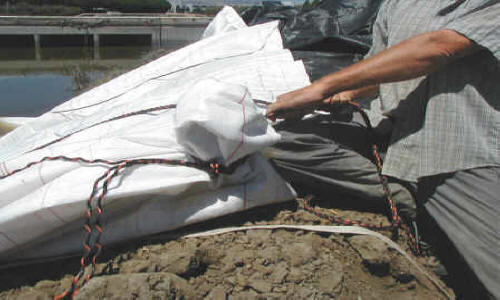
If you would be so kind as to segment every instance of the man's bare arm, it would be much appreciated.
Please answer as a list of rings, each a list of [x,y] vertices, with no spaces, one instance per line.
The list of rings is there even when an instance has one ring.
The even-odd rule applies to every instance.
[[[466,37],[452,30],[442,30],[423,34],[404,41],[372,57],[357,63],[338,72],[325,76],[309,86],[280,96],[276,102],[268,108],[268,116],[272,118],[280,117],[286,111],[318,106],[325,102],[324,99],[347,90],[354,90],[370,86],[375,86],[384,83],[408,80],[433,72],[454,61],[477,51],[480,47]]]
[[[328,98],[323,101],[325,104],[329,104],[346,102],[355,100],[365,98],[375,97],[379,90],[379,85],[371,85],[369,86],[363,87],[356,89],[352,90],[348,90],[335,94],[331,97]]]

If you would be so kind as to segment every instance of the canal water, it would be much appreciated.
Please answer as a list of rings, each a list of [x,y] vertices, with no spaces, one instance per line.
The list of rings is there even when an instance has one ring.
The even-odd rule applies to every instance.
[[[31,117],[38,116],[59,104],[75,96],[92,83],[106,80],[112,74],[117,74],[138,66],[151,49],[150,45],[128,46],[116,46],[100,47],[97,60],[93,58],[97,55],[91,47],[53,47],[41,48],[39,54],[35,53],[34,47],[25,47],[0,45],[0,117]]]

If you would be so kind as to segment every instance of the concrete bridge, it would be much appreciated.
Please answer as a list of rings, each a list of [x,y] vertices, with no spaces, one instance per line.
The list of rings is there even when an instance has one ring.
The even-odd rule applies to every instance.
[[[44,36],[60,35],[62,40],[65,36],[74,35],[82,35],[83,45],[94,46],[94,59],[100,59],[99,48],[101,44],[101,39],[109,35],[134,35],[151,36],[151,47],[156,48],[165,47],[172,43],[185,44],[199,39],[204,29],[212,19],[208,17],[197,17],[191,16],[183,17],[177,16],[153,15],[151,16],[78,16],[66,17],[44,16],[0,16],[0,36],[31,36],[36,53],[36,58],[40,60],[40,50]]]

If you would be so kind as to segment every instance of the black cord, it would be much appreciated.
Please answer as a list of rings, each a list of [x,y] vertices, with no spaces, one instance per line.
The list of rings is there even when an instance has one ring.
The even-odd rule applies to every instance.
[[[444,16],[448,14],[456,9],[467,0],[456,0],[454,3],[442,9],[438,12],[438,16]]]

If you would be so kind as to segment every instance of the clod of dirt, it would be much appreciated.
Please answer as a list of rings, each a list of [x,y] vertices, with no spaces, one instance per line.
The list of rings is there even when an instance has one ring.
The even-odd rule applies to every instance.
[[[289,244],[289,249],[288,251],[292,265],[292,266],[296,267],[305,264],[309,263],[316,255],[317,254],[315,250],[312,246],[311,244],[301,243],[294,243],[290,245]]]
[[[140,273],[146,273],[150,267],[150,262],[146,260],[139,261],[135,260],[130,260],[132,261],[125,261],[121,266],[121,273],[125,274]]]
[[[167,272],[172,273],[185,278],[195,277],[204,273],[206,269],[208,264],[206,254],[204,251],[197,249],[185,249],[181,252],[177,252],[168,254],[164,254],[159,256],[158,263],[158,270],[161,272]]]
[[[259,293],[268,293],[272,291],[272,289],[273,285],[269,282],[265,280],[259,279],[261,280],[255,280],[250,283],[249,286]]]
[[[330,268],[321,272],[317,274],[318,276],[318,288],[325,293],[333,297],[340,291],[342,287],[341,284],[343,280],[344,275],[342,263],[337,260],[331,262]]]
[[[408,283],[414,280],[415,280],[415,275],[411,272],[412,268],[410,264],[407,260],[400,256],[394,256],[391,262],[391,268],[390,272],[393,277],[399,282],[404,283]]]
[[[103,299],[107,298],[120,299],[193,299],[195,295],[185,279],[179,277],[170,273],[142,273],[140,274],[112,275],[94,278],[84,287],[75,299]]]
[[[272,280],[272,282],[276,284],[280,284],[284,282],[289,273],[289,271],[286,266],[286,264],[279,264],[279,265],[275,267],[273,272],[271,276],[270,275],[270,280]]]
[[[364,263],[367,268],[373,275],[380,276],[385,276],[389,274],[390,268],[391,258],[389,254],[389,249],[387,245],[382,241],[374,237],[370,236],[355,236],[349,239],[350,245],[359,253]]]
[[[216,287],[210,292],[206,298],[208,300],[226,300],[227,298],[227,294],[224,288],[222,287]]]

